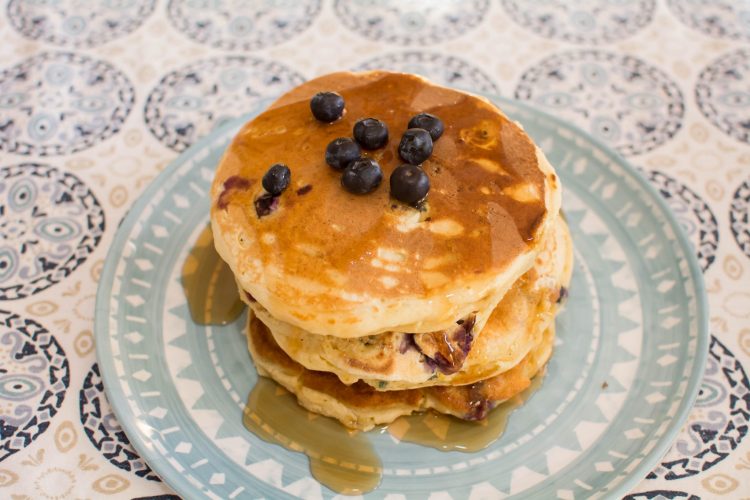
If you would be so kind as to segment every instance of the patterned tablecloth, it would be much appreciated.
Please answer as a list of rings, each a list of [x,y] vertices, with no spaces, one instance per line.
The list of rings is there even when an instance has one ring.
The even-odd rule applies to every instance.
[[[313,76],[340,69],[388,68],[421,73],[443,84],[523,99],[574,123],[611,146],[641,170],[667,200],[694,245],[706,281],[711,309],[711,343],[702,391],[688,421],[669,453],[628,498],[739,498],[750,494],[750,388],[746,371],[750,363],[750,3],[743,0],[598,0],[589,2],[489,0],[453,1],[193,0],[9,0],[0,14],[0,498],[170,498],[172,493],[133,450],[106,401],[95,356],[92,331],[96,286],[110,242],[128,208],[154,176],[193,142],[261,97],[273,96]]]

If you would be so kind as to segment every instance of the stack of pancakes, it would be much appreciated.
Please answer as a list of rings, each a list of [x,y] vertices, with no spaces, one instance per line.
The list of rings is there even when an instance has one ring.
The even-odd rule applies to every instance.
[[[220,162],[212,188],[211,220],[217,251],[231,267],[243,298],[250,308],[247,332],[249,349],[259,373],[270,377],[296,395],[300,404],[312,411],[333,417],[351,428],[366,429],[427,408],[473,421],[484,418],[490,409],[525,389],[550,357],[554,335],[554,318],[571,276],[572,248],[567,227],[559,213],[561,185],[552,167],[524,131],[486,99],[439,86],[413,75],[375,71],[362,73],[335,73],[312,80],[288,92],[240,130]],[[341,187],[340,174],[325,163],[326,144],[339,137],[351,137],[354,122],[370,116],[386,122],[391,136],[384,148],[363,152],[382,166],[385,182],[371,194],[355,196]],[[416,209],[390,197],[387,178],[400,163],[397,144],[411,117],[425,111],[441,118],[446,130],[422,166],[432,183],[427,200]],[[258,216],[253,203],[265,193],[260,181],[270,165],[283,162],[291,169],[291,183],[269,215]],[[310,97],[323,90],[341,93],[346,105],[344,116],[330,125],[315,120],[310,111]]]

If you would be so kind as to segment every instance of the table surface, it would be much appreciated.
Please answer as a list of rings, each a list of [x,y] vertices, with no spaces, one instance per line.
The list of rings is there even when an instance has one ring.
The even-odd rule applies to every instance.
[[[750,1],[589,1],[585,2],[488,0],[430,2],[289,0],[36,2],[10,0],[0,12],[0,355],[0,498],[170,498],[173,494],[133,451],[106,401],[95,356],[92,329],[97,282],[110,242],[129,207],[155,175],[197,139],[262,98],[275,95],[313,76],[341,69],[384,68],[421,73],[443,84],[525,100],[576,124],[614,148],[647,176],[668,202],[693,244],[705,277],[710,305],[710,353],[700,396],[676,442],[661,464],[635,488],[630,498],[750,498],[750,387],[746,371],[750,354]]]

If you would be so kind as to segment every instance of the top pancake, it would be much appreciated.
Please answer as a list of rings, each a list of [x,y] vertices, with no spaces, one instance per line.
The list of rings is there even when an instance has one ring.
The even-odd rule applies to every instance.
[[[377,71],[361,73],[335,73],[307,82],[283,96],[266,111],[245,125],[230,144],[217,170],[212,189],[211,217],[217,250],[232,269],[241,287],[277,318],[314,333],[351,337],[375,334],[386,331],[428,332],[445,328],[478,308],[493,308],[516,279],[531,267],[539,245],[558,213],[560,201],[560,183],[544,156],[523,130],[486,99],[431,84],[418,76]],[[389,126],[389,141],[382,149],[362,152],[380,163],[385,178],[379,188],[367,195],[353,195],[340,186],[340,173],[324,163],[326,144],[338,137],[351,137],[354,123],[365,116],[381,119]],[[388,178],[401,162],[396,149],[411,117],[425,111],[441,117],[446,131],[435,143],[432,155],[422,164],[432,183],[427,202],[421,211],[397,202],[389,196]],[[284,163],[291,169],[291,184],[280,197],[277,210],[259,219],[253,203],[264,192],[260,180],[273,163]],[[319,123],[310,112],[309,101],[314,94],[324,90],[337,91],[347,102],[344,117],[331,124]]]

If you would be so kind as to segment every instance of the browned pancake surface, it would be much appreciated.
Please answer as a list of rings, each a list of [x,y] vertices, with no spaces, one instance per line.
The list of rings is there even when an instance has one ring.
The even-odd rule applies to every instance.
[[[219,222],[231,220],[261,238],[266,231],[274,235],[266,244],[254,244],[253,255],[264,269],[273,265],[294,277],[345,289],[352,294],[364,292],[384,297],[421,294],[430,287],[430,272],[440,271],[451,278],[503,269],[534,242],[538,226],[546,213],[544,174],[539,168],[535,147],[525,133],[488,102],[474,96],[433,85],[420,78],[410,75],[375,72],[364,74],[337,73],[311,81],[293,90],[243,128],[229,148],[214,183],[212,212]],[[438,115],[446,125],[444,134],[435,144],[433,154],[423,165],[432,185],[425,210],[416,229],[404,232],[397,227],[398,215],[415,209],[390,199],[388,185],[389,175],[400,163],[397,146],[410,118],[423,111]],[[340,173],[325,164],[324,153],[328,143],[338,137],[351,137],[355,121],[371,116],[387,122],[391,136],[385,148],[364,153],[380,162],[385,177],[377,191],[367,195],[353,195],[340,186]],[[279,199],[279,210],[259,219],[252,202],[263,193],[260,180],[272,163],[286,163],[292,171],[292,183]],[[309,110],[309,99],[320,90],[337,91],[346,99],[345,117],[332,124],[317,122]],[[379,271],[370,264],[382,248],[403,251],[399,267],[411,271],[398,274],[396,287],[375,279]],[[444,220],[451,220],[449,234],[441,231]],[[283,300],[283,288],[273,292]],[[557,182],[553,174],[548,174],[553,185]]]

